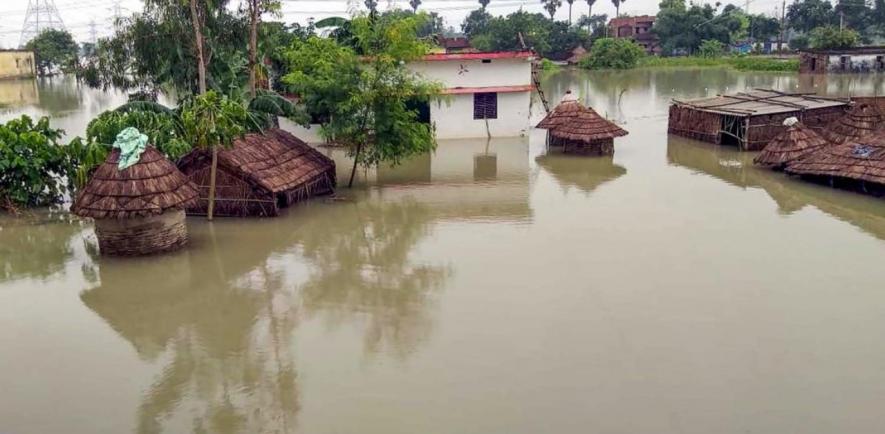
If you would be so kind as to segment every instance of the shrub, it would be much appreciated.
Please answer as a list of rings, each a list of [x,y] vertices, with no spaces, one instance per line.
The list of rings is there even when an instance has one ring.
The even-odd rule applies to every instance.
[[[554,70],[558,69],[558,66],[552,61],[548,59],[545,58],[540,61],[540,69],[545,71],[550,70]]]
[[[698,49],[698,56],[706,58],[713,58],[720,57],[724,54],[725,48],[724,44],[717,40],[703,40]]]
[[[601,38],[595,41],[588,56],[581,61],[580,65],[585,68],[592,69],[629,69],[635,67],[639,59],[645,55],[644,50],[632,40],[626,39]]]
[[[841,49],[855,47],[858,43],[859,39],[859,35],[856,31],[849,29],[840,29],[834,26],[826,26],[813,29],[810,34],[810,44],[812,48],[821,49]]]
[[[151,103],[140,102],[127,104],[118,109],[104,112],[90,122],[87,127],[87,142],[105,145],[109,149],[116,139],[118,133],[128,127],[134,127],[149,137],[150,143],[173,161],[190,151],[191,146],[187,141],[183,140],[181,124],[174,112],[170,110],[166,112],[156,109],[149,109],[141,106],[154,105]]]
[[[43,206],[55,203],[61,199],[64,189],[61,179],[69,171],[70,163],[64,147],[59,145],[57,141],[63,134],[62,130],[49,128],[49,118],[43,117],[35,124],[30,117],[24,115],[20,118],[11,120],[0,126],[0,207],[10,209],[20,206]]]

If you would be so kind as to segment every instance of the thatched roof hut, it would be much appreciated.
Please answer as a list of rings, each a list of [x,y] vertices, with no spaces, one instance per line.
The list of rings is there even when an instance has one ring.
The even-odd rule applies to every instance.
[[[136,163],[123,169],[117,168],[121,150],[114,149],[103,164],[99,166],[86,185],[78,194],[70,210],[78,216],[94,218],[96,234],[101,253],[111,255],[141,255],[174,250],[187,243],[187,234],[184,209],[196,203],[198,189],[176,167],[152,146],[147,146]]]
[[[602,117],[591,108],[584,106],[574,99],[570,98],[570,92],[568,92],[562,102],[538,124],[537,128],[547,129],[550,145],[563,145],[565,153],[577,153],[595,155],[613,155],[613,138],[628,135],[627,131]]]
[[[878,129],[882,128],[882,124],[885,118],[880,110],[874,105],[863,102],[859,102],[851,106],[847,113],[828,125],[822,132],[822,135],[825,139],[834,144],[840,144],[855,141],[873,133]]]
[[[824,181],[836,186],[877,194],[885,193],[885,132],[881,132],[871,136],[867,136],[859,141],[827,146],[808,156],[787,166],[786,172],[815,180]]]
[[[807,127],[795,118],[788,118],[784,123],[788,128],[775,137],[754,160],[754,164],[769,166],[776,169],[781,169],[790,162],[795,161],[827,145],[827,141],[813,130]]]
[[[271,129],[262,134],[252,133],[234,141],[232,147],[218,150],[218,171],[216,181],[215,216],[276,216],[282,208],[312,196],[331,193],[336,185],[335,165],[334,161],[291,134],[281,129]],[[187,209],[188,214],[204,215],[207,211],[211,160],[211,151],[196,148],[180,160],[178,166],[199,187],[199,202]]]

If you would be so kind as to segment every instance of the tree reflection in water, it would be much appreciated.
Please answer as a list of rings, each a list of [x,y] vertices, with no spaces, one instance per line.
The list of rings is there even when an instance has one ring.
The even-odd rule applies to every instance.
[[[7,282],[22,279],[46,279],[63,270],[66,264],[74,258],[77,242],[84,239],[83,234],[88,231],[86,223],[64,211],[51,209],[27,210],[24,215],[16,216],[0,213],[0,282]],[[83,260],[82,272],[87,281],[94,281],[94,272],[91,260]],[[94,245],[88,243],[84,245],[87,254],[94,253]]]

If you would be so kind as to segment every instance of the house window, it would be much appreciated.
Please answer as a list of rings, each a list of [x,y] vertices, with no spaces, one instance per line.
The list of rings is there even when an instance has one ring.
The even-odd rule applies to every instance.
[[[851,61],[850,56],[841,56],[840,59],[840,65],[842,70],[845,71],[850,69],[851,65]]]
[[[885,70],[885,56],[877,56],[875,66],[876,66],[876,70],[880,71]]]
[[[484,63],[490,63],[493,61],[490,59],[482,59],[481,62]]]
[[[497,119],[497,93],[474,93],[474,119]]]

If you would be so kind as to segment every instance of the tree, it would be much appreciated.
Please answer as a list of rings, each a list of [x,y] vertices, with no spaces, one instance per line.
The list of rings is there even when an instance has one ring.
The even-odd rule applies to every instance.
[[[834,26],[825,26],[813,29],[810,33],[810,44],[812,48],[819,49],[841,49],[854,47],[858,44],[860,37],[856,31],[849,29],[840,29]]]
[[[13,119],[0,126],[0,209],[14,210],[20,206],[46,206],[57,202],[62,198],[63,187],[58,180],[70,170],[64,146],[59,145],[57,141],[61,138],[62,130],[49,128],[49,118],[43,117],[35,124],[28,116],[24,115],[17,119]]]
[[[720,41],[714,40],[704,40],[699,47],[698,53],[701,57],[708,58],[715,58],[719,57],[723,55],[725,50],[725,46]]]
[[[660,8],[654,27],[655,34],[660,38],[663,51],[667,54],[684,53],[690,54],[696,52],[703,40],[715,40],[725,44],[730,44],[734,35],[739,35],[744,24],[743,19],[739,17],[734,8],[725,8],[721,14],[717,14],[715,8],[709,4],[701,5],[694,4],[687,8],[684,0],[665,0],[660,3]]]
[[[596,1],[597,0],[586,0],[586,1],[588,5],[588,12],[587,17],[593,17],[592,12],[592,8]],[[593,31],[590,26],[590,24],[588,21],[588,29],[587,29],[589,33],[593,33]]]
[[[613,5],[616,7],[616,17],[620,17],[619,12],[620,5],[626,0],[612,0]]]
[[[420,5],[421,5],[422,1],[420,0],[409,0],[409,3],[412,8],[414,13],[417,13],[417,10]]]
[[[481,8],[484,12],[486,10],[488,5],[489,5],[491,0],[479,0],[480,6],[481,4]]]
[[[258,38],[260,17],[264,13],[270,12],[274,13],[280,10],[281,5],[279,0],[246,0],[246,8],[249,18],[249,91],[252,98],[256,97],[256,87],[258,68]]]
[[[760,14],[748,15],[749,21],[749,35],[754,38],[760,40],[768,40],[776,36],[780,33],[781,27],[780,23],[778,19]]]
[[[599,14],[590,16],[582,15],[578,22],[578,26],[582,28],[586,27],[591,41],[605,36],[606,26],[608,22],[608,18],[606,14]]]
[[[492,17],[483,7],[472,11],[468,14],[461,26],[461,30],[468,38],[486,32],[490,21],[491,21]]]
[[[350,22],[356,47],[346,46],[334,40],[312,37],[303,42],[298,40],[286,51],[290,73],[283,78],[301,97],[310,112],[325,114],[327,120],[321,127],[321,134],[346,147],[354,160],[349,183],[352,187],[357,165],[369,167],[385,161],[396,164],[410,155],[427,152],[435,148],[432,126],[419,122],[417,110],[412,108],[414,103],[426,103],[438,96],[441,89],[439,85],[425,80],[406,67],[405,63],[418,59],[429,51],[429,46],[417,37],[417,30],[428,16],[420,14],[402,19],[393,19],[388,16],[355,18]]]
[[[248,115],[246,109],[239,103],[219,94],[213,90],[201,94],[188,101],[182,108],[181,115],[182,126],[189,143],[196,147],[211,150],[212,158],[207,215],[208,221],[213,219],[216,185],[217,163],[217,152],[219,146],[229,147],[236,138],[244,134]]]
[[[635,67],[638,60],[645,55],[645,51],[637,44],[630,39],[622,38],[601,38],[595,41],[588,56],[583,59],[580,64],[582,67],[590,69],[629,69]]]
[[[78,61],[78,45],[73,39],[70,33],[64,30],[51,29],[47,29],[29,41],[25,46],[26,49],[34,52],[36,60],[37,72],[39,76],[51,75],[56,68],[64,72],[68,72],[76,69]]]
[[[368,9],[371,15],[377,13],[378,0],[364,0],[364,3]]]
[[[544,8],[550,15],[551,20],[553,20],[556,11],[562,4],[562,0],[541,0]]]
[[[787,9],[786,19],[789,23],[791,28],[799,32],[810,32],[812,29],[833,24],[837,22],[838,18],[833,12],[832,6],[830,2],[825,0],[802,0],[791,4]]]
[[[568,24],[571,25],[572,23],[572,7],[575,0],[566,0],[569,6],[569,15]]]

